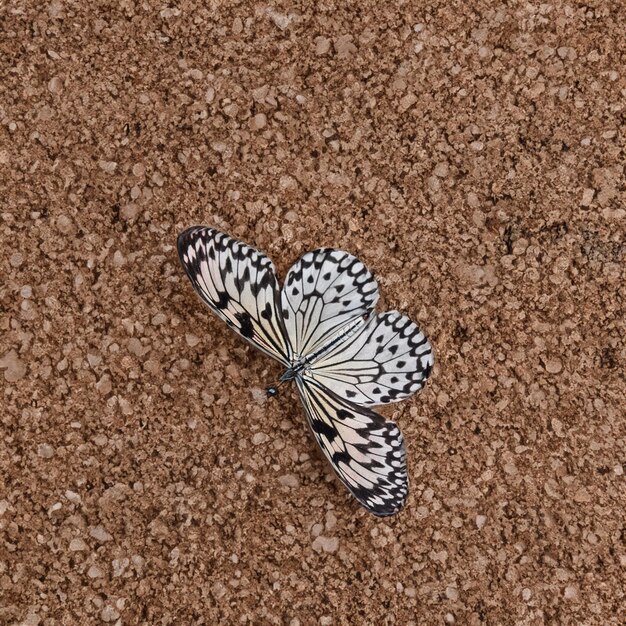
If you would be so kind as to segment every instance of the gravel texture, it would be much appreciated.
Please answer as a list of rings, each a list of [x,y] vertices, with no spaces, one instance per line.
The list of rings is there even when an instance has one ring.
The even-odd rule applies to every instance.
[[[31,626],[110,624],[430,625],[434,624],[615,625],[624,623],[626,406],[625,208],[626,4],[611,1],[555,2],[252,2],[15,0],[0,5],[0,328],[0,624]],[[299,254],[324,245],[357,254],[379,278],[384,308],[401,309],[422,325],[434,343],[438,365],[423,394],[384,411],[402,426],[409,449],[411,495],[404,513],[378,521],[359,508],[333,477],[309,435],[293,389],[267,400],[262,390],[279,376],[279,367],[234,336],[200,304],[179,266],[174,244],[179,231],[195,222],[215,226],[260,248],[273,258],[282,277]]]

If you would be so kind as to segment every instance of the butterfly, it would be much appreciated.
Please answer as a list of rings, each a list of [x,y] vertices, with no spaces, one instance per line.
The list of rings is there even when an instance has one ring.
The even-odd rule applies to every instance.
[[[178,236],[177,247],[181,263],[195,290],[214,313],[255,347],[281,363],[285,370],[279,380],[295,382],[312,434],[338,477],[363,507],[376,516],[391,516],[403,508],[409,493],[405,446],[399,426],[369,408],[405,399],[423,387],[433,367],[433,351],[427,338],[415,323],[397,311],[374,313],[379,294],[377,282],[363,263],[349,253],[327,247],[304,254],[291,268],[281,289],[271,260],[261,252],[213,228],[195,225]]]

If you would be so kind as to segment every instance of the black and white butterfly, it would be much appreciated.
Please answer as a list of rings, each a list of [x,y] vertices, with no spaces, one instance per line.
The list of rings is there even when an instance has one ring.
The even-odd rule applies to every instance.
[[[428,339],[412,321],[396,311],[376,314],[374,308],[378,299],[378,286],[372,275],[360,261],[346,252],[325,248],[306,253],[289,270],[284,286],[280,290],[273,263],[261,252],[212,228],[195,226],[178,236],[178,252],[183,266],[195,289],[215,314],[256,347],[278,361],[286,368],[280,380],[295,382],[312,431],[324,454],[340,479],[366,509],[377,516],[393,515],[402,508],[408,495],[408,480],[404,440],[396,424],[368,407],[403,400],[422,388],[433,367],[433,354]]]

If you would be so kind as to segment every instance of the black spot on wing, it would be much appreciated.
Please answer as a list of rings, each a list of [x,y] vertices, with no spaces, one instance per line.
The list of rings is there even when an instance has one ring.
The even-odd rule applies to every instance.
[[[215,303],[215,307],[218,309],[224,309],[228,307],[230,300],[229,295],[225,292],[218,292],[219,298]]]
[[[330,425],[324,421],[318,419],[313,421],[312,422],[312,427],[315,432],[326,437],[330,443],[337,437],[337,431]]]
[[[272,282],[273,278],[273,276],[270,271],[264,271],[262,274],[261,279],[258,283],[259,289],[264,289],[268,287]]]
[[[341,462],[342,462],[347,465],[350,465],[351,458],[349,454],[346,452],[335,452],[332,456],[332,458],[333,462],[337,465]]]
[[[239,276],[239,274],[235,275],[235,286],[240,294],[244,289],[245,285],[249,282],[250,278],[250,273],[249,268],[250,267],[246,266],[243,272]]]
[[[237,313],[235,316],[240,325],[240,331],[243,336],[247,338],[253,338],[254,331],[250,315],[246,313]]]
[[[265,308],[260,312],[261,317],[269,321],[272,317],[272,308],[270,304],[271,303],[266,303]]]

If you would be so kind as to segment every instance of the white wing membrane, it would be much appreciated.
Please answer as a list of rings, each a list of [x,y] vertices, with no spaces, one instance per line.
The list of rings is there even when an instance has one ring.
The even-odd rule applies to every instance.
[[[310,384],[302,380],[297,382],[301,399],[311,428],[319,445],[337,475],[359,502],[369,511],[378,516],[394,515],[404,506],[408,493],[408,477],[406,463],[406,454],[402,435],[396,424],[369,409],[344,400],[332,392],[314,383]]]
[[[212,311],[232,328],[259,349],[288,366],[291,358],[291,352],[278,306],[279,292],[274,266],[269,258],[258,251],[214,229],[205,227],[192,227],[181,234],[178,239],[178,252],[183,266],[195,289]]]
[[[300,356],[312,354],[348,324],[372,310],[378,298],[378,286],[372,275],[360,261],[348,253],[332,249],[319,249],[306,254],[297,261],[289,271],[281,295],[282,314],[290,342],[295,354]]]
[[[372,316],[359,331],[313,362],[304,378],[311,378],[342,397],[360,405],[369,406],[384,404],[405,399],[423,387],[433,367],[433,355],[431,346],[425,335],[410,319],[396,311]]]

